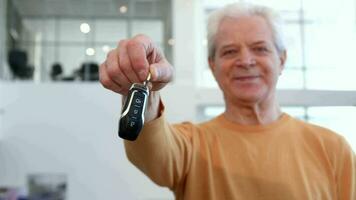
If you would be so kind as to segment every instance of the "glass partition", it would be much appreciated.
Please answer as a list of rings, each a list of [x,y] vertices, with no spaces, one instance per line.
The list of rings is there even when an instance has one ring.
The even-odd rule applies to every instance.
[[[146,33],[164,50],[168,59],[172,59],[171,47],[168,42],[172,35],[171,25],[172,21],[171,1],[163,0],[146,1],[134,0],[102,1],[98,0],[88,1],[84,0],[72,1],[67,0],[61,1],[33,0],[9,0],[7,11],[7,29],[8,43],[7,50],[8,58],[14,61],[3,67],[9,67],[11,73],[8,79],[13,80],[33,80],[37,82],[60,81],[98,81],[98,66],[105,60],[107,52],[116,47],[119,40],[127,38],[139,33]]]

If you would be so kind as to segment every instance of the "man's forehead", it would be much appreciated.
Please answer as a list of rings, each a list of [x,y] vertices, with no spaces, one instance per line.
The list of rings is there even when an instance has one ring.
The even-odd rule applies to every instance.
[[[242,32],[229,31],[231,32],[221,32],[219,35],[218,33],[216,39],[215,43],[220,45],[218,46],[222,46],[233,44],[242,43],[250,45],[255,44],[271,44],[273,43],[273,39],[272,34],[269,33],[265,31],[255,32],[246,32],[240,33]]]

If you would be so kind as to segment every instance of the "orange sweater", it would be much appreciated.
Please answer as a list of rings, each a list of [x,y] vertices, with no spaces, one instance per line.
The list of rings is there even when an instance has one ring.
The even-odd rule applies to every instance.
[[[356,200],[356,157],[344,138],[324,128],[309,124],[293,118],[284,113],[279,120],[269,125],[243,126],[230,122],[221,115],[207,122],[199,124],[185,123],[174,125],[167,123],[163,115],[157,119],[146,124],[141,134],[135,142],[125,141],[126,152],[129,160],[156,183],[162,186],[167,186],[175,193],[176,199],[197,200],[253,200],[257,199],[270,200]]]

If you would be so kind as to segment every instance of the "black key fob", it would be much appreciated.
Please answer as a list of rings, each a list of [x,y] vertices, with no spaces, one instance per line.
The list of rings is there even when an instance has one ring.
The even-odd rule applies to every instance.
[[[144,116],[148,95],[149,97],[149,90],[146,84],[134,83],[131,87],[125,103],[124,104],[122,112],[119,123],[119,130],[118,134],[120,138],[133,141],[136,140],[144,124]]]

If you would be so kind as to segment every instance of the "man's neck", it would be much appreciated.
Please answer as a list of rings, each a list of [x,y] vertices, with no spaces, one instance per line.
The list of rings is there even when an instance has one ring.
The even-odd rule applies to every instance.
[[[271,123],[275,121],[280,117],[282,113],[278,104],[275,100],[271,102],[267,102],[251,104],[252,105],[246,104],[241,105],[237,104],[228,104],[227,102],[225,113],[224,111],[224,116],[229,120],[236,123],[244,125],[263,125]]]

